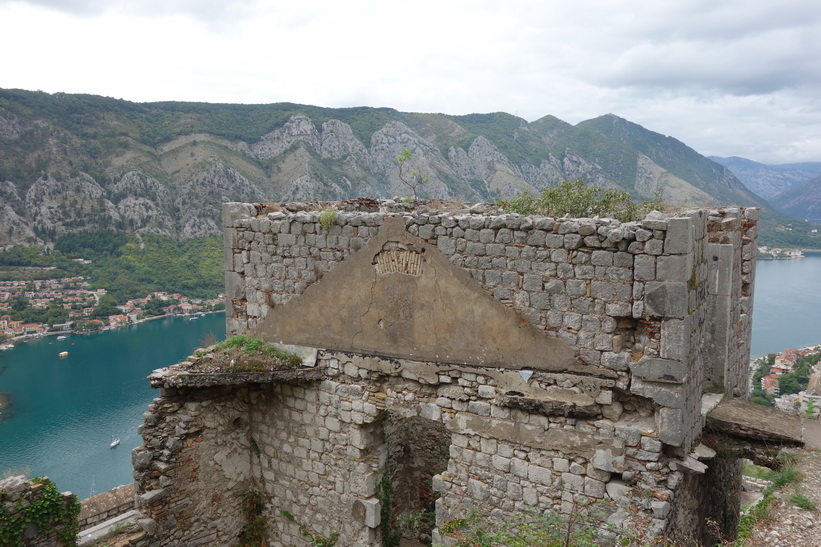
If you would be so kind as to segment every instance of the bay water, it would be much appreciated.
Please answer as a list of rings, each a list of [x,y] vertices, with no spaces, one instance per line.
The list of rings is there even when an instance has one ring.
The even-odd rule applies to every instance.
[[[202,315],[195,320],[184,317],[163,318],[109,331],[84,335],[69,334],[63,341],[51,336],[15,343],[15,349],[0,352],[0,393],[10,393],[13,406],[5,411],[0,426],[0,474],[21,471],[31,477],[48,475],[61,491],[71,491],[82,499],[132,481],[131,450],[142,443],[137,431],[148,405],[159,392],[151,388],[146,377],[152,370],[175,364],[189,355],[212,335],[218,341],[225,338],[225,313]],[[120,439],[120,444],[112,449],[110,444],[113,437]],[[58,357],[63,350],[69,353],[66,358]]]
[[[751,348],[751,358],[771,353],[776,353],[785,348],[798,348],[812,345],[821,344],[821,253],[808,253],[804,258],[785,260],[757,260]]]

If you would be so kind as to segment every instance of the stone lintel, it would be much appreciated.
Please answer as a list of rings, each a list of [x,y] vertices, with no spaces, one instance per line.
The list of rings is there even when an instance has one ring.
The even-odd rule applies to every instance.
[[[297,381],[320,381],[324,374],[322,370],[314,368],[301,368],[256,372],[227,372],[207,373],[186,371],[186,363],[182,363],[154,371],[148,377],[153,388],[202,388],[216,386],[235,386],[253,383],[259,384],[274,383],[289,383]]]
[[[567,457],[582,457],[588,459],[592,459],[598,451],[607,451],[612,457],[623,456],[622,449],[611,440],[607,441],[597,439],[590,435],[575,431],[553,428],[546,430],[542,427],[519,423],[498,419],[465,414],[460,414],[457,418],[447,424],[448,429],[467,435],[474,435],[508,442],[517,443],[539,449],[561,451]]]
[[[540,414],[552,416],[562,416],[576,418],[591,418],[600,415],[600,406],[587,395],[564,390],[552,390],[537,398],[514,395],[503,395],[499,402],[501,406],[519,409]]]
[[[789,414],[780,410],[759,405],[734,398],[725,398],[707,414],[707,429],[713,432],[724,435],[753,441],[793,445],[803,445],[801,418],[797,415]]]

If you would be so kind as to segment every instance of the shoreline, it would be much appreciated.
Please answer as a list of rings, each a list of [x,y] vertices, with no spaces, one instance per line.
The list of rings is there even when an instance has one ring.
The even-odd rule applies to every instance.
[[[159,319],[172,318],[189,318],[219,313],[224,313],[225,310],[212,310],[205,312],[199,312],[191,314],[174,314],[148,317],[126,325],[122,325],[115,327],[109,327],[96,331],[78,333],[74,331],[56,331],[34,336],[21,336],[6,340],[6,343],[13,341],[18,343],[27,341],[33,339],[39,339],[51,336],[68,335],[66,334],[83,335],[116,330],[122,327],[132,326]],[[0,425],[5,419],[13,417],[13,413],[7,413],[5,412],[13,407],[13,400],[12,393],[8,392],[0,392]],[[0,367],[0,373],[1,375],[4,367]]]
[[[186,318],[225,312],[224,308],[223,310],[213,310],[193,313],[191,314],[167,314],[142,318],[133,323],[114,326],[107,325],[98,330],[90,331],[78,332],[74,330],[56,331],[47,332],[36,335],[22,335],[7,339],[4,343],[21,342],[25,342],[32,339],[37,339],[52,336],[69,335],[67,334],[81,335],[97,333],[135,325],[154,320],[177,317]]]

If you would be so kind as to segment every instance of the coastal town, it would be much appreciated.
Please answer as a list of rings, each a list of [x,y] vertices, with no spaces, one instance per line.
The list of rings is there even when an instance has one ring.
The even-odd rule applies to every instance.
[[[797,349],[790,348],[763,356],[751,362],[751,384],[750,401],[770,405],[789,413],[798,414],[808,418],[818,418],[821,409],[821,344]]]
[[[223,294],[211,299],[193,299],[180,294],[157,291],[140,298],[132,298],[120,305],[109,305],[102,309],[100,303],[107,293],[106,289],[90,288],[88,281],[83,275],[56,279],[0,281],[0,350],[12,349],[14,341],[28,337],[69,332],[89,332],[109,329],[136,323],[151,318],[175,315],[193,315],[222,309],[224,305]],[[28,321],[19,318],[27,309],[43,311],[50,310],[47,321]]]
[[[779,259],[777,260],[803,258],[805,255],[800,249],[784,249],[776,247],[772,248],[767,246],[759,246],[758,249],[757,258],[762,259]]]

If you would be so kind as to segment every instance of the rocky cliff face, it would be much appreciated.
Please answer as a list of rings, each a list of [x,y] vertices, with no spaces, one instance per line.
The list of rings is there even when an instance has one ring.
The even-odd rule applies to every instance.
[[[627,189],[637,196],[652,197],[657,191],[673,203],[702,205],[716,200],[696,182],[676,174],[649,154],[625,156],[626,174],[609,169],[605,152],[612,146],[625,147],[605,135],[586,131],[584,140],[577,139],[574,127],[562,122],[538,125],[505,114],[457,116],[401,113],[387,109],[328,110],[294,105],[241,106],[162,103],[143,105],[87,96],[52,95],[0,90],[0,244],[52,241],[66,231],[85,229],[113,229],[187,237],[219,233],[219,204],[226,201],[305,200],[337,200],[360,196],[391,197],[413,194],[399,179],[396,158],[406,147],[415,153],[407,166],[430,180],[419,189],[419,197],[454,198],[470,201],[495,200],[527,191],[532,193],[565,180],[582,179],[600,186]],[[272,119],[265,129],[249,136],[242,132],[267,115]],[[739,181],[713,180],[707,183],[730,188]]]

